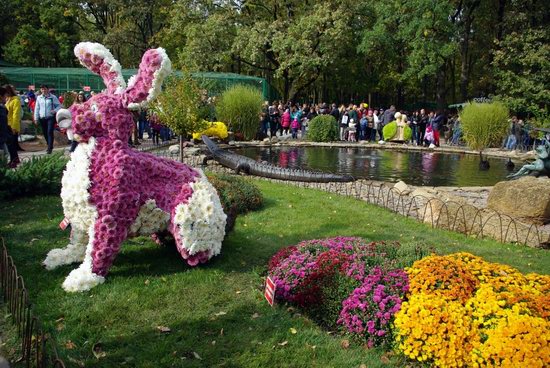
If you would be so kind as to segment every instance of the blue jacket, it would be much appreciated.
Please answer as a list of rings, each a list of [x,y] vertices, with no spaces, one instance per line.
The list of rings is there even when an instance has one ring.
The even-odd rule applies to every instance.
[[[41,118],[54,118],[56,113],[62,107],[58,99],[55,95],[50,94],[47,96],[41,95],[37,97],[36,102],[34,114],[35,121]]]

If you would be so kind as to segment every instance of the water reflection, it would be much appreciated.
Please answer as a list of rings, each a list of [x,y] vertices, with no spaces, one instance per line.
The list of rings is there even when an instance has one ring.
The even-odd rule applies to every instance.
[[[414,185],[446,186],[488,186],[504,179],[508,173],[505,166],[507,160],[499,159],[491,159],[491,169],[487,171],[480,171],[478,167],[478,156],[473,155],[430,152],[415,152],[362,148],[299,147],[251,147],[234,150],[238,153],[259,161],[265,161],[286,168],[306,168],[319,171],[341,173],[374,180],[394,181],[401,180]]]

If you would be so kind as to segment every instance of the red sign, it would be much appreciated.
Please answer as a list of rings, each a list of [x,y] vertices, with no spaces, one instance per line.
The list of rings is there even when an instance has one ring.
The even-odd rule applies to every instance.
[[[34,91],[35,89],[35,85],[29,85],[28,88],[29,91]]]
[[[68,226],[70,223],[69,219],[65,218],[60,222],[59,227],[63,230],[65,230]]]
[[[90,92],[91,91],[91,87],[89,86],[83,86],[83,90],[87,92]]]
[[[266,280],[266,283],[264,295],[269,304],[272,306],[274,305],[274,299],[276,286],[273,280],[268,276]]]

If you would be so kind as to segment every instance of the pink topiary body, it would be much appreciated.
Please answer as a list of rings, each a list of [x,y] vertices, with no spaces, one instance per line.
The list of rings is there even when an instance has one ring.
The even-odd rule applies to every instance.
[[[223,238],[226,218],[216,193],[201,172],[180,163],[133,150],[128,144],[133,124],[131,109],[148,102],[158,94],[162,80],[170,71],[170,62],[163,49],[148,50],[143,57],[138,74],[131,79],[126,89],[120,71],[120,67],[109,51],[99,44],[81,43],[74,49],[82,64],[103,77],[108,90],[95,96],[84,104],[71,107],[74,133],[81,143],[71,158],[63,178],[62,196],[65,215],[71,222],[73,229],[72,241],[65,249],[52,249],[44,263],[49,269],[83,259],[82,265],[68,276],[63,285],[67,291],[83,291],[103,282],[120,248],[121,243],[129,236],[150,234],[166,229],[173,234],[180,254],[192,266],[205,262],[220,251]]]

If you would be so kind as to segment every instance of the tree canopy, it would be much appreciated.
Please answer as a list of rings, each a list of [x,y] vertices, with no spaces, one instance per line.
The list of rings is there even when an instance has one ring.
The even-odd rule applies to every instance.
[[[513,112],[543,120],[548,120],[549,74],[549,12],[544,0],[264,0],[97,0],[85,1],[63,0],[5,0],[0,7],[0,59],[27,66],[73,66],[76,62],[71,51],[77,42],[84,40],[105,43],[124,67],[136,67],[144,51],[150,47],[164,46],[176,66],[195,71],[233,72],[264,77],[274,86],[283,99],[326,101],[370,101],[371,105],[386,106],[392,103],[402,107],[416,107],[433,101],[440,107],[478,97],[496,96],[507,104]]]

